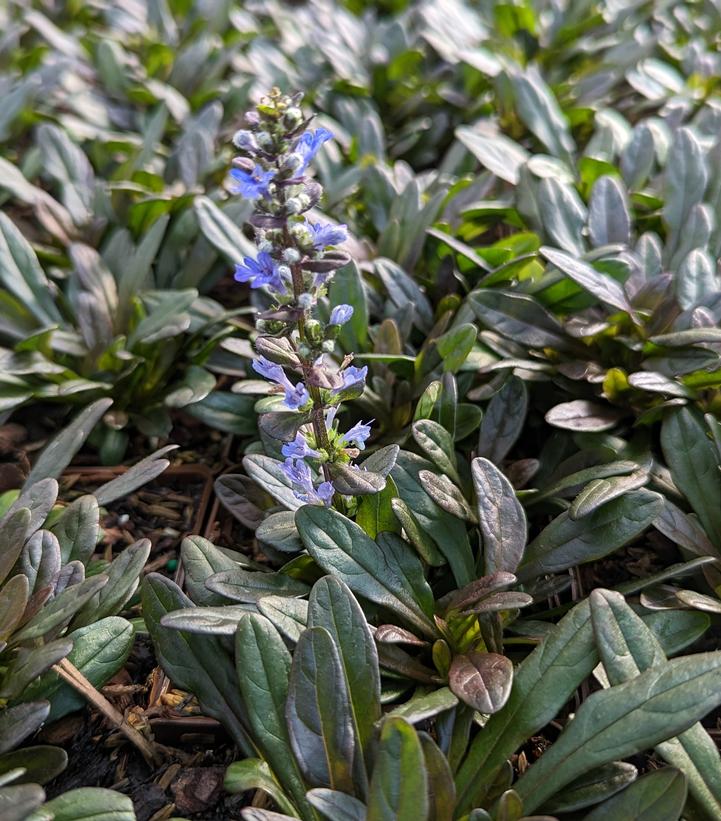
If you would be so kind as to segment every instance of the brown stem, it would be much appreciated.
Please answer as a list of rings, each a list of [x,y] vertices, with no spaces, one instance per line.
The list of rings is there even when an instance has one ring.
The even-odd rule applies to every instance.
[[[163,757],[159,749],[126,721],[122,715],[92,684],[70,661],[64,659],[51,667],[57,674],[61,678],[77,691],[125,735],[128,740],[136,746],[146,761],[151,766],[157,766],[162,763]]]

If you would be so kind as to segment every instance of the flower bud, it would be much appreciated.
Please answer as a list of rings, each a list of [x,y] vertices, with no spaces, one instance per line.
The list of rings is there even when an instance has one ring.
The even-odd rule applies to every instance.
[[[290,264],[297,263],[300,259],[300,254],[297,249],[289,247],[283,251],[283,259]]]
[[[258,148],[258,144],[255,135],[250,131],[243,129],[236,132],[232,139],[234,145],[240,150],[253,151]]]

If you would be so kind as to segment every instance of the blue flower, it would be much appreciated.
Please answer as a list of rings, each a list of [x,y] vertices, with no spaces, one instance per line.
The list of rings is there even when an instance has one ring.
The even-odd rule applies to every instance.
[[[320,458],[321,455],[319,451],[310,448],[304,435],[299,430],[294,440],[283,445],[281,451],[283,456],[296,459],[302,459],[307,457]]]
[[[310,468],[303,460],[287,458],[280,468],[293,486],[294,495],[302,502],[329,505],[334,492],[333,484],[329,482],[322,482],[317,489],[314,487],[312,474]]]
[[[321,250],[329,246],[334,246],[344,243],[348,238],[348,233],[346,224],[334,225],[330,223],[315,223],[308,221],[307,225],[311,232],[312,236],[312,244],[316,250]]]
[[[296,410],[305,405],[310,400],[310,396],[303,382],[299,382],[297,385],[285,388],[285,403],[288,408],[292,410]]]
[[[295,385],[290,381],[281,366],[268,360],[262,356],[252,362],[253,369],[262,376],[279,385],[285,390],[285,403],[288,408],[292,410],[296,410],[306,404],[309,400],[310,396],[303,382],[300,382]]]
[[[234,277],[236,281],[244,283],[249,281],[251,288],[269,287],[280,294],[286,293],[286,289],[281,277],[279,268],[269,253],[264,251],[259,253],[257,259],[245,257],[243,263],[236,264]]]
[[[230,173],[233,183],[230,190],[235,194],[239,194],[248,199],[254,200],[268,195],[268,185],[275,175],[274,170],[264,171],[261,166],[256,164],[252,172],[237,168],[231,169]]]
[[[359,422],[346,432],[339,437],[339,444],[346,445],[353,443],[361,450],[365,450],[365,443],[371,433],[371,422],[366,424]]]
[[[302,173],[312,161],[320,148],[325,142],[333,138],[332,133],[324,128],[318,128],[315,132],[307,131],[303,133],[294,147],[293,153],[298,154],[302,160],[302,164],[296,173]]]
[[[362,382],[365,380],[368,372],[368,367],[366,366],[359,368],[352,366],[350,366],[342,371],[341,375],[343,382],[341,386],[333,389],[332,393],[337,394]]]
[[[347,304],[341,304],[334,307],[330,315],[329,324],[334,325],[342,325],[348,322],[351,318],[354,311],[353,307]]]
[[[318,497],[326,506],[330,506],[335,489],[331,482],[325,481],[318,486],[316,493]]]

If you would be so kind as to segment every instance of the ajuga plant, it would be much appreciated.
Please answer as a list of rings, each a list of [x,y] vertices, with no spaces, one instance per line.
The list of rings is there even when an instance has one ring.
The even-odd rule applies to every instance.
[[[276,89],[245,117],[247,127],[235,133],[234,143],[242,152],[231,171],[232,191],[256,202],[251,222],[256,232],[257,256],[245,258],[235,269],[236,280],[265,290],[272,304],[258,316],[255,346],[259,356],[253,363],[253,370],[272,383],[272,409],[260,417],[259,425],[266,436],[282,444],[280,450],[285,459],[280,468],[300,502],[329,505],[333,500],[342,505],[341,497],[376,492],[385,486],[385,478],[365,464],[363,471],[353,464],[371,434],[370,424],[359,422],[343,432],[337,419],[342,401],[362,395],[368,368],[352,366],[352,356],[346,356],[339,365],[330,361],[341,327],[351,319],[354,309],[350,304],[338,304],[323,318],[319,306],[334,272],[351,261],[347,253],[334,247],[347,239],[346,227],[308,216],[323,194],[320,184],[306,176],[313,158],[332,135],[326,128],[313,129],[299,107],[302,95],[286,96]]]
[[[0,806],[2,818],[22,820],[45,801],[42,786],[64,770],[68,758],[65,750],[47,745],[19,746],[47,721],[57,719],[83,706],[85,700],[50,668],[66,659],[96,687],[100,687],[123,666],[133,646],[134,625],[118,615],[135,592],[151,546],[146,538],[126,548],[111,561],[93,558],[101,536],[100,507],[128,494],[163,471],[168,465],[162,450],[141,461],[121,476],[68,504],[59,503],[57,476],[86,437],[98,417],[108,409],[109,400],[100,400],[84,411],[44,449],[23,488],[0,495],[0,539],[4,547],[0,564]],[[77,812],[89,800],[97,806],[128,810],[129,799],[106,790],[87,793],[82,790],[66,794],[59,800],[68,812]],[[52,802],[41,811],[51,812]]]

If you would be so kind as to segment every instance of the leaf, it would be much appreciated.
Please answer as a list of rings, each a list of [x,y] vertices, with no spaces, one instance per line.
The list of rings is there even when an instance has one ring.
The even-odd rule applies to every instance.
[[[251,454],[243,457],[243,466],[248,474],[265,490],[282,505],[290,510],[296,510],[304,504],[295,496],[290,482],[281,469],[282,463],[262,454]],[[228,502],[224,498],[230,496],[226,491],[226,484],[232,476],[227,474],[216,481],[216,493],[221,493],[220,500],[228,508]]]
[[[178,445],[167,445],[141,460],[114,479],[95,490],[93,494],[99,505],[104,506],[108,505],[120,498],[129,494],[158,476],[170,465],[169,460],[162,458],[167,453],[176,449]]]
[[[399,494],[424,533],[431,537],[451,567],[456,582],[460,587],[470,582],[476,576],[473,556],[466,532],[465,524],[444,511],[433,502],[424,490],[419,480],[419,470],[431,468],[431,463],[414,454],[401,451],[391,475],[398,488]]]
[[[191,536],[184,539],[181,544],[181,558],[185,574],[185,587],[192,600],[198,605],[220,605],[225,603],[225,597],[219,594],[213,593],[206,588],[205,581],[211,576],[221,571],[234,569],[238,564],[209,541],[198,536]]]
[[[684,407],[668,411],[661,428],[661,445],[675,485],[683,492],[714,545],[721,545],[721,506],[717,503],[721,496],[721,481],[718,459],[708,438],[699,413],[691,408]]]
[[[677,298],[680,305],[684,310],[689,310],[697,306],[703,306],[716,295],[717,289],[715,262],[709,253],[700,247],[692,250],[682,261],[674,282]]]
[[[491,716],[484,727],[472,742],[464,761],[456,775],[456,787],[458,794],[457,816],[467,812],[481,801],[494,775],[507,759],[530,737],[554,718],[576,688],[590,673],[597,663],[588,603],[585,601],[573,608],[553,629],[541,644],[516,668],[510,697],[504,708]]]
[[[686,782],[682,773],[672,767],[649,772],[624,790],[595,808],[585,817],[584,821],[677,821],[682,815],[686,801]]]
[[[483,457],[498,465],[505,459],[520,435],[526,420],[528,404],[528,392],[524,381],[514,375],[504,383],[503,387],[491,398],[481,422],[479,434],[478,456]]]
[[[6,708],[0,715],[0,755],[12,750],[42,726],[47,717],[51,705],[46,701],[38,701]]]
[[[268,794],[281,809],[293,817],[296,813],[295,807],[286,797],[282,789],[274,777],[267,763],[261,759],[249,758],[239,761],[235,761],[230,764],[226,772],[223,785],[225,790],[231,793],[242,793],[252,790],[260,790]]]
[[[37,745],[12,751],[0,755],[0,776],[15,770],[22,770],[22,775],[17,780],[27,783],[34,782],[44,785],[56,777],[66,768],[68,761],[68,754],[62,748],[46,745]]]
[[[341,792],[324,788],[314,788],[307,793],[307,798],[311,805],[330,821],[366,821],[366,806],[356,798]]]
[[[584,230],[587,219],[587,211],[574,186],[555,177],[544,177],[538,184],[538,206],[545,232],[554,243],[575,256],[582,256],[585,250]]]
[[[676,132],[665,168],[663,218],[676,235],[680,234],[693,206],[702,201],[708,179],[708,173],[701,145],[690,129],[682,126]]]
[[[513,679],[513,666],[511,661],[504,656],[494,653],[471,652],[454,656],[449,673],[449,681],[452,692],[469,706],[481,713],[490,714],[498,712],[508,700]]]
[[[104,588],[99,591],[94,599],[88,602],[74,618],[72,628],[81,627],[109,616],[113,616],[119,613],[138,587],[140,575],[150,554],[151,544],[150,539],[141,539],[121,552],[104,571],[109,580]]]
[[[233,664],[220,640],[212,636],[199,636],[188,633],[161,628],[161,620],[167,613],[185,608],[192,607],[192,603],[172,581],[152,572],[145,577],[141,591],[142,612],[160,664],[176,686],[196,695],[204,713],[222,722],[246,757],[253,757],[255,748],[248,735],[244,707],[239,691],[237,678]]]
[[[428,782],[423,751],[420,740],[413,727],[402,718],[388,717],[382,724],[379,744],[371,782],[366,821],[417,821],[428,817]]]
[[[525,513],[509,481],[487,458],[475,458],[472,463],[472,477],[477,499],[479,524],[483,537],[484,562],[485,572],[491,574],[501,571],[514,572],[522,560],[526,544],[528,528]]]
[[[464,323],[453,328],[439,337],[435,340],[438,351],[443,360],[443,370],[447,372],[456,373],[467,359],[476,341],[478,334],[478,330],[472,323]]]
[[[295,525],[294,513],[290,511],[281,511],[271,514],[261,522],[255,533],[256,539],[271,546],[282,553],[296,553],[303,550],[303,545]],[[364,497],[364,501],[374,499],[381,494]],[[364,504],[360,503],[359,510]]]
[[[501,179],[514,185],[518,185],[520,168],[530,156],[524,147],[502,134],[484,135],[467,126],[460,126],[455,133],[457,138],[484,166]]]
[[[626,603],[621,594],[604,590],[594,590],[590,597],[591,616],[600,656],[610,683],[614,685],[633,679],[641,673],[666,661],[664,650],[654,633]],[[714,818],[721,814],[721,758],[715,744],[701,724],[697,723],[676,738],[665,741],[656,747],[656,752],[669,763],[680,769],[688,779],[690,792],[709,818]]]
[[[363,469],[383,476],[387,478],[395,465],[401,448],[396,444],[391,444],[378,449],[364,459],[360,466]]]
[[[545,246],[542,246],[538,251],[551,263],[584,289],[606,304],[619,310],[629,313],[633,311],[623,288],[615,279],[598,271],[589,264],[573,257],[563,251]]]
[[[193,205],[201,231],[205,237],[215,249],[221,253],[229,263],[233,264],[241,261],[243,256],[255,257],[256,250],[253,244],[245,236],[241,228],[210,199],[204,196],[195,197]]]
[[[589,206],[589,218],[588,222],[589,232],[592,244],[596,247],[617,243],[628,245],[630,241],[630,226],[631,220],[629,209],[627,193],[623,185],[616,176],[604,175],[597,179],[592,188]]]
[[[291,741],[286,721],[286,701],[288,697],[291,657],[279,633],[267,619],[260,615],[248,614],[240,621],[235,640],[235,663],[239,685],[248,713],[248,720],[258,744],[275,775],[300,808],[306,808],[305,787],[298,765],[291,752]],[[289,812],[289,807],[281,805],[281,809]]]
[[[73,560],[78,560],[85,564],[90,558],[98,542],[99,536],[99,505],[94,495],[85,495],[78,498],[65,508],[51,528],[51,532],[56,536],[60,547],[62,563],[66,563]]]
[[[22,488],[27,489],[40,480],[48,478],[58,478],[62,472],[68,465],[99,421],[112,404],[112,400],[108,398],[103,398],[92,403],[82,410],[71,423],[58,434],[53,439],[43,450],[34,465]]]
[[[517,573],[518,579],[525,581],[544,574],[557,572],[585,562],[600,558],[623,546],[643,532],[662,510],[663,498],[657,493],[641,489],[626,494],[605,504],[582,519],[573,520],[566,511],[552,521],[527,547],[524,559]]]
[[[132,625],[124,619],[117,617],[109,617],[78,629],[68,634],[67,638],[72,641],[73,647],[67,658],[98,690],[123,667],[132,649],[134,633]],[[49,671],[26,688],[22,695],[23,700],[46,699],[52,703],[48,718],[50,722],[84,706],[85,700],[76,690],[66,683],[53,671]]]
[[[433,327],[433,310],[427,297],[413,278],[408,275],[399,265],[392,261],[381,257],[374,260],[374,268],[381,280],[390,300],[395,307],[404,311],[411,308],[413,312],[413,321],[422,332],[427,333]]]
[[[299,639],[293,656],[286,707],[286,717],[291,746],[306,781],[312,786],[325,786],[345,792],[353,793],[353,774],[356,768],[355,759],[360,753],[352,724],[350,702],[338,649],[328,631],[321,627],[314,627],[306,630]]]
[[[52,821],[136,821],[132,800],[127,796],[109,789],[93,787],[84,787],[66,792],[43,805],[42,812],[51,813]],[[27,821],[35,821],[32,815]]]
[[[457,468],[454,443],[452,436],[439,424],[430,419],[420,419],[413,423],[411,430],[413,437],[418,445],[426,454],[441,472],[444,473],[458,485],[462,484]]]
[[[5,213],[0,212],[0,281],[7,290],[16,297],[21,304],[26,307],[43,326],[62,323],[62,317],[51,295],[52,291],[50,284],[44,273],[32,248],[18,228]]]
[[[296,524],[306,549],[323,570],[345,582],[354,593],[394,611],[424,634],[435,637],[435,629],[418,604],[414,595],[408,588],[401,568],[372,541],[359,526],[332,509],[306,505],[296,513]]]
[[[576,520],[588,515],[601,506],[618,497],[644,486],[648,482],[649,476],[643,469],[626,476],[619,476],[594,480],[585,487],[574,500],[569,510],[569,517]]]
[[[496,331],[509,339],[532,348],[550,347],[563,351],[571,347],[570,341],[558,321],[538,302],[530,296],[494,290],[475,289],[469,296],[469,302],[479,320],[484,326]]]
[[[339,579],[327,575],[315,584],[310,596],[308,612],[308,627],[323,627],[328,631],[337,647],[346,682],[355,727],[362,749],[370,762],[370,747],[374,733],[374,726],[381,716],[380,693],[380,679],[376,646],[362,610],[354,598],[349,588]]]
[[[296,597],[307,595],[309,591],[308,585],[282,573],[271,572],[249,571],[237,566],[235,568],[218,572],[206,580],[206,587],[211,591],[226,597],[232,601],[252,603],[267,595],[280,595]]]
[[[5,645],[16,627],[23,617],[30,593],[28,580],[26,576],[21,573],[10,578],[0,589],[0,644]]]
[[[387,478],[385,488],[378,493],[363,496],[359,503],[355,518],[356,523],[374,540],[379,533],[384,531],[400,533],[401,527],[393,511],[392,500],[398,495],[398,491],[392,479]]]
[[[15,786],[5,786],[0,789],[0,817],[8,821],[34,821],[34,817],[38,821],[46,821],[51,817],[46,814],[33,813],[34,810],[42,805],[45,799],[45,792],[38,784],[23,784]]]
[[[436,546],[432,538],[424,531],[408,506],[400,498],[394,498],[391,502],[392,509],[398,522],[405,532],[406,536],[426,564],[433,566],[441,566],[447,562]]]
[[[402,718],[412,724],[423,722],[435,717],[442,713],[452,709],[458,704],[458,697],[447,687],[442,687],[419,695],[415,695],[399,706],[390,711],[389,715]]]
[[[565,430],[596,433],[612,429],[622,417],[622,412],[608,405],[601,405],[588,400],[572,400],[555,406],[545,414],[546,423]]]
[[[215,377],[204,368],[194,365],[189,365],[179,382],[170,385],[163,401],[166,407],[183,408],[205,399],[215,386],[216,382]]]
[[[629,681],[592,694],[579,708],[574,719],[548,751],[523,774],[514,787],[524,801],[524,812],[532,811],[552,795],[581,774],[618,758],[626,758],[683,732],[721,703],[721,651],[678,658],[651,668]]]
[[[331,463],[329,469],[334,487],[338,493],[350,496],[376,494],[383,490],[386,484],[386,479],[382,475],[341,463]]]
[[[296,644],[307,623],[308,601],[300,599],[293,599],[275,596],[267,596],[257,601],[257,606],[261,613],[271,621],[281,634],[285,636],[292,643]]]
[[[337,270],[330,284],[329,291],[330,309],[340,304],[350,304],[353,308],[353,314],[349,322],[342,326],[339,335],[339,340],[345,351],[359,351],[367,349],[368,329],[369,324],[368,313],[368,303],[364,289],[363,279],[356,264],[353,262]]]
[[[472,522],[476,522],[476,514],[459,489],[445,474],[441,475],[431,471],[420,470],[419,479],[423,488],[426,492],[440,508],[457,518]]]
[[[4,582],[21,554],[31,525],[31,513],[29,509],[21,507],[15,510],[11,509],[1,518],[3,549],[0,553],[0,583]]]
[[[567,786],[561,793],[544,803],[544,810],[555,813],[568,812],[584,808],[598,803],[619,792],[635,781],[638,772],[635,766],[626,762],[616,761],[598,768],[590,773],[580,777]]]
[[[452,770],[446,757],[433,740],[426,732],[418,734],[423,751],[428,783],[429,813],[428,817],[429,821],[453,821],[453,809],[456,802],[455,787]]]
[[[252,604],[242,604],[240,605],[229,605],[192,607],[171,612],[161,617],[161,625],[169,629],[180,630],[198,634],[221,635],[233,636],[236,632],[241,619],[250,612],[255,612]]]
[[[186,412],[207,425],[218,430],[240,436],[248,436],[255,435],[257,430],[257,419],[253,409],[255,404],[254,397],[235,394],[227,391],[214,390],[203,398],[187,406]]]

